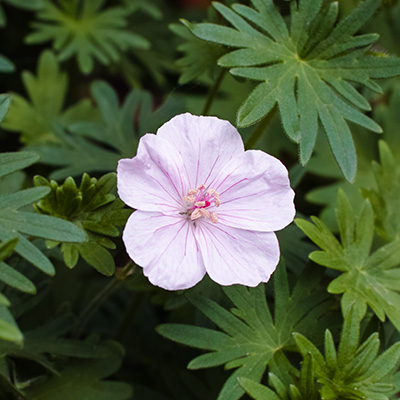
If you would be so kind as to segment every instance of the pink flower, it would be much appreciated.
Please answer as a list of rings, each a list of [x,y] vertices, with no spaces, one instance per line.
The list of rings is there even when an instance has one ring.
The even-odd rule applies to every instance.
[[[290,186],[287,170],[279,160],[261,151],[255,150],[244,151],[244,146],[240,134],[229,122],[213,117],[194,116],[187,113],[175,117],[161,127],[156,134],[147,134],[141,138],[136,157],[120,160],[117,171],[119,196],[129,206],[138,210],[130,216],[123,233],[123,239],[128,253],[132,260],[144,269],[144,273],[153,284],[169,290],[187,289],[198,283],[206,273],[216,282],[222,285],[242,284],[253,287],[262,282],[267,282],[278,264],[280,256],[279,244],[274,231],[282,229],[293,220],[295,212],[293,201],[294,193]]]

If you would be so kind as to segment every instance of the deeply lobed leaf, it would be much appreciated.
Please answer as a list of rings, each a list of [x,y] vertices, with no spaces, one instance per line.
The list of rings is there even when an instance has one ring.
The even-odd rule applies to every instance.
[[[231,8],[215,1],[214,8],[229,22],[232,27],[209,23],[191,25],[191,32],[200,39],[234,48],[219,59],[218,64],[229,69],[233,75],[260,82],[237,112],[237,125],[244,127],[254,124],[266,116],[277,105],[287,135],[300,146],[300,161],[304,164],[308,162],[314,148],[319,125],[323,128],[337,162],[347,180],[353,182],[357,169],[356,154],[351,132],[347,120],[377,132],[382,132],[380,126],[362,112],[371,108],[365,98],[352,86],[356,83],[377,91],[381,89],[372,79],[391,77],[400,74],[400,59],[370,52],[371,44],[377,40],[377,35],[354,35],[369,19],[380,4],[380,0],[365,0],[348,16],[335,25],[337,14],[337,5],[333,2],[323,7],[321,1],[305,0],[291,2],[291,22],[289,31],[285,22],[270,0],[265,1],[253,0],[251,7],[235,3]]]
[[[370,255],[374,229],[374,216],[371,204],[368,200],[365,201],[357,218],[354,210],[345,194],[339,190],[337,217],[340,233],[341,242],[338,241],[325,225],[317,218],[313,217],[314,224],[304,220],[297,220],[296,223],[322,250],[310,254],[310,259],[317,263],[326,267],[342,271],[342,274],[333,280],[327,288],[330,293],[342,294],[342,309],[345,314],[354,302],[360,316],[365,316],[367,305],[371,307],[380,320],[384,321],[386,315],[396,327],[400,330],[400,312],[396,305],[400,301],[399,284],[400,270],[399,266],[400,252],[400,241],[396,240],[379,248]]]

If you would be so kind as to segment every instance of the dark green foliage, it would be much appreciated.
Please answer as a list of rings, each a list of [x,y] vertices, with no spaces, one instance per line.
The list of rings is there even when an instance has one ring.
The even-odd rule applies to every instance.
[[[36,144],[44,142],[60,142],[54,132],[54,124],[68,125],[73,121],[84,119],[90,119],[95,117],[95,113],[90,104],[89,100],[82,100],[75,105],[64,110],[65,98],[67,94],[69,80],[67,74],[60,71],[58,62],[54,54],[49,51],[45,51],[41,55],[38,62],[37,73],[37,77],[28,71],[22,72],[22,79],[28,94],[30,101],[25,100],[22,96],[15,94],[12,95],[12,106],[4,122],[3,127],[9,130],[21,133],[21,141],[27,144]]]
[[[119,159],[125,157],[134,157],[139,139],[144,133],[153,132],[164,122],[181,109],[181,104],[175,100],[168,101],[155,111],[152,106],[152,99],[149,93],[139,90],[133,90],[127,97],[120,107],[116,92],[110,85],[104,82],[99,81],[92,84],[92,94],[101,117],[88,119],[86,113],[78,113],[72,116],[68,132],[63,127],[62,122],[54,126],[54,133],[56,140],[37,145],[32,147],[42,155],[41,162],[59,167],[61,168],[50,174],[50,178],[59,179],[80,175],[85,172],[106,172],[115,171]],[[133,122],[137,117],[137,123]]]
[[[340,243],[322,221],[315,217],[311,217],[314,224],[305,220],[297,219],[296,223],[314,243],[323,250],[312,252],[309,257],[313,261],[328,268],[343,272],[327,286],[330,293],[342,294],[342,310],[345,315],[353,303],[360,316],[365,316],[368,304],[380,320],[384,321],[386,315],[398,330],[400,327],[400,310],[398,306],[400,299],[400,274],[400,240],[396,240],[379,248],[371,253],[374,230],[374,213],[370,202],[366,199],[357,216],[344,192],[339,191],[337,217],[341,241]]]
[[[83,242],[87,240],[85,233],[75,225],[67,221],[49,216],[37,214],[31,211],[21,211],[22,207],[28,206],[44,197],[49,193],[50,189],[43,187],[39,187],[21,190],[12,194],[0,194],[0,240],[7,241],[17,237],[18,241],[15,247],[15,252],[46,274],[53,275],[55,271],[52,263],[32,242],[28,240],[27,235],[63,242]],[[0,177],[12,173],[29,165],[38,160],[38,154],[25,152],[17,153],[0,153]],[[24,292],[35,293],[35,285],[20,273],[3,262],[0,262],[0,281]]]
[[[11,393],[15,391],[25,399],[69,399],[73,398],[122,400],[129,399],[131,392],[130,386],[125,383],[102,381],[116,371],[120,365],[125,351],[115,342],[100,342],[94,338],[82,341],[64,337],[69,331],[72,320],[71,316],[62,315],[38,327],[24,332],[24,345],[0,343],[0,363],[10,359],[15,360],[22,359],[29,360],[38,367],[37,371],[38,375],[31,381],[17,380],[15,389],[10,383],[3,385],[12,376],[21,376],[17,363],[9,363],[7,368],[0,371],[0,376],[3,380],[2,390],[8,389]],[[64,387],[68,387],[67,392]]]
[[[249,397],[258,400],[395,400],[400,394],[400,237],[400,132],[400,74],[399,47],[399,1],[361,0],[222,0],[209,7],[207,0],[0,0],[0,84],[0,400],[236,400]],[[213,115],[237,124],[246,148],[270,153],[287,165],[299,220],[277,233],[282,259],[270,282],[251,289],[236,285],[222,288],[207,276],[189,291],[166,291],[152,285],[126,253],[121,233],[131,212],[116,196],[115,171],[119,159],[135,157],[140,138],[181,112]],[[151,249],[143,248],[143,259],[151,257]],[[206,161],[209,149],[202,148]]]
[[[244,389],[256,400],[332,400],[341,399],[364,400],[390,400],[395,390],[395,384],[398,377],[396,370],[400,360],[400,342],[398,342],[379,355],[379,349],[381,344],[378,333],[374,333],[360,344],[360,321],[355,307],[350,307],[346,315],[338,347],[336,349],[332,333],[327,329],[325,333],[324,357],[316,346],[302,334],[294,333],[296,343],[303,357],[299,372],[282,354],[277,362],[281,370],[278,377],[273,372],[269,373],[269,388],[246,378],[240,378],[240,382]]]
[[[83,231],[67,221],[52,217],[38,215],[32,212],[20,211],[21,207],[28,206],[47,194],[48,190],[44,188],[38,189],[31,188],[15,192],[0,194],[0,281],[2,286],[7,285],[23,292],[34,294],[36,290],[35,286],[29,279],[16,269],[4,261],[14,251],[46,274],[53,275],[55,271],[52,262],[28,239],[29,235],[67,242],[73,241],[82,242],[86,240],[86,236]],[[16,153],[0,153],[0,178],[9,175],[37,161],[38,154],[30,152],[20,152]],[[13,317],[7,308],[10,304],[6,297],[0,293],[0,339],[20,343],[23,337],[17,326]]]
[[[339,399],[337,398],[354,399],[388,400],[393,393],[395,388],[393,376],[400,359],[400,342],[395,344],[379,355],[380,342],[378,334],[374,333],[360,344],[360,332],[358,312],[355,307],[351,307],[346,311],[342,332],[337,350],[330,330],[325,331],[325,353],[324,358],[315,345],[304,336],[298,333],[294,334],[297,345],[304,358],[311,355],[313,361],[315,378],[321,386],[320,391],[322,399]]]
[[[231,400],[238,399],[243,395],[243,390],[239,384],[238,379],[243,377],[259,381],[264,373],[266,366],[272,359],[275,353],[281,350],[294,350],[294,344],[291,332],[303,332],[317,339],[321,330],[330,319],[327,313],[331,304],[327,296],[315,289],[320,279],[321,275],[308,270],[303,273],[292,290],[289,289],[284,265],[280,265],[274,276],[274,285],[275,301],[273,318],[266,301],[264,285],[260,285],[256,288],[250,289],[238,285],[224,288],[225,293],[235,307],[229,311],[207,298],[193,295],[189,296],[189,300],[193,304],[222,330],[220,331],[185,325],[160,325],[157,330],[160,334],[177,342],[202,349],[206,349],[212,351],[193,359],[187,367],[191,369],[207,368],[224,364],[227,369],[238,368],[226,382],[220,393],[218,400]]]
[[[35,44],[52,41],[54,49],[58,52],[59,59],[63,61],[75,56],[81,71],[85,74],[91,73],[94,67],[94,60],[106,65],[120,61],[120,53],[132,48],[144,49],[149,48],[150,44],[147,39],[127,30],[127,17],[129,13],[129,8],[120,6],[104,8],[105,0],[48,0],[38,14],[39,21],[31,25],[35,31],[26,37],[26,43]]]
[[[371,46],[379,36],[372,34],[353,36],[369,19],[380,4],[379,0],[367,0],[362,2],[357,9],[337,24],[338,4],[334,2],[322,7],[322,1],[305,0],[291,1],[291,13],[290,30],[271,1],[252,0],[253,8],[236,3],[230,8],[220,3],[213,3],[216,9],[234,28],[208,23],[188,25],[194,35],[201,39],[236,48],[218,60],[220,66],[230,68],[230,72],[236,76],[261,81],[238,111],[237,122],[239,126],[249,126],[263,118],[278,104],[283,125],[289,137],[300,145],[300,160],[304,165],[311,156],[315,143],[319,123],[324,128],[332,151],[346,179],[353,182],[356,172],[356,155],[351,133],[346,121],[350,121],[380,133],[382,129],[361,111],[371,110],[368,102],[351,84],[355,82],[377,91],[382,90],[372,79],[389,77],[400,74],[400,59],[371,51]]]
[[[320,400],[321,398],[315,380],[315,370],[311,354],[307,354],[301,364],[300,371],[293,367],[283,353],[278,353],[274,361],[274,365],[271,364],[268,381],[270,388],[251,380],[244,378],[239,378],[239,382],[249,395],[256,400]]]
[[[87,174],[83,175],[79,188],[72,177],[68,177],[61,186],[55,181],[49,181],[40,176],[35,176],[34,183],[37,188],[47,188],[49,194],[37,203],[35,207],[40,213],[58,217],[72,222],[81,229],[85,231],[88,237],[88,241],[84,243],[62,243],[61,248],[65,264],[72,269],[77,263],[80,256],[89,264],[105,275],[112,275],[115,270],[115,263],[113,257],[107,249],[115,249],[115,244],[109,237],[116,237],[120,234],[117,226],[124,225],[132,210],[122,209],[124,205],[122,201],[115,197],[116,177],[114,172],[101,177],[99,180],[92,178]],[[52,247],[60,243],[54,242],[48,245]]]

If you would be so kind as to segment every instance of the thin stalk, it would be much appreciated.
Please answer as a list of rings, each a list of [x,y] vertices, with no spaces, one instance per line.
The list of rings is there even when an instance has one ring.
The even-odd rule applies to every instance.
[[[250,137],[246,140],[245,144],[245,148],[250,149],[254,147],[257,143],[260,138],[270,124],[277,112],[278,107],[274,107],[272,111],[262,120],[260,122],[256,128],[255,128]]]
[[[131,260],[123,268],[117,269],[115,276],[109,281],[105,287],[96,294],[86,306],[78,317],[75,323],[75,328],[73,329],[72,336],[75,338],[79,338],[81,335],[86,323],[88,319],[95,310],[117,289],[122,285],[124,281],[127,276],[132,274],[135,266]]]
[[[226,69],[222,69],[216,80],[213,85],[210,89],[208,94],[207,99],[202,112],[202,115],[207,115],[222,82],[226,72]]]

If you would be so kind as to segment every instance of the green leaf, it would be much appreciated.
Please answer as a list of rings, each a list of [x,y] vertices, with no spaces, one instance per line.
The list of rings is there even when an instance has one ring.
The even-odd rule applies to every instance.
[[[58,52],[59,60],[64,61],[75,56],[82,74],[90,74],[93,70],[95,61],[108,65],[119,62],[121,53],[131,49],[146,49],[150,48],[150,42],[141,36],[128,30],[128,22],[127,18],[132,10],[124,6],[104,8],[104,0],[83,0],[82,2],[66,0],[59,0],[57,5],[47,1],[42,9],[38,11],[37,16],[40,21],[32,24],[34,31],[26,37],[26,44],[37,44],[52,41],[54,49]]]
[[[37,293],[36,292],[36,288],[32,282],[22,274],[13,268],[8,265],[4,262],[0,262],[0,281],[1,281],[9,286],[14,288],[22,292],[33,294]]]
[[[35,286],[26,278],[21,274],[14,270],[2,261],[6,258],[11,255],[19,239],[12,239],[4,243],[0,243],[0,281],[15,287],[20,290],[32,293],[36,291]],[[23,340],[23,336],[14,320],[12,316],[6,308],[11,304],[6,297],[0,293],[0,339],[7,341],[19,343],[20,344]]]
[[[290,333],[295,330],[307,332],[316,338],[320,332],[320,327],[325,325],[329,305],[328,297],[314,289],[320,279],[320,275],[307,270],[298,279],[294,288],[290,292],[284,266],[280,265],[274,275],[274,291],[276,295],[274,321],[267,304],[263,285],[249,289],[239,285],[223,288],[225,293],[234,305],[233,309],[229,311],[213,301],[197,295],[190,295],[189,300],[212,321],[219,327],[222,332],[204,328],[169,324],[161,325],[157,328],[158,332],[172,340],[191,346],[212,351],[196,358],[190,362],[188,367],[192,369],[205,368],[225,364],[227,368],[238,368],[235,372],[229,377],[219,395],[218,400],[230,400],[239,399],[244,393],[242,388],[238,383],[238,378],[246,378],[259,382],[266,367],[277,351],[293,349],[293,339]]]
[[[266,387],[252,380],[244,378],[239,378],[239,383],[243,388],[253,399],[258,400],[280,400],[280,397],[276,395],[273,391]]]
[[[299,371],[291,365],[288,359],[284,356],[282,352],[277,352],[273,361],[270,365],[270,371],[268,375],[268,383],[270,387],[267,387],[250,380],[243,378],[239,378],[239,382],[249,395],[258,400],[311,400],[320,400],[321,398],[318,390],[315,384],[315,378],[313,364],[313,359],[311,354],[307,354],[304,358]]]
[[[389,400],[395,388],[395,379],[394,374],[400,359],[400,342],[396,343],[384,352],[378,356],[380,341],[376,332],[359,345],[360,333],[360,317],[353,303],[345,313],[344,322],[336,357],[331,356],[336,353],[330,332],[325,335],[325,359],[319,351],[307,338],[300,334],[295,334],[294,337],[305,362],[307,358],[316,361],[316,368],[314,368],[315,379],[321,386],[320,390],[321,398],[332,399],[342,398],[347,399],[372,399]]]
[[[23,341],[23,335],[19,329],[14,319],[8,310],[5,306],[1,305],[0,308],[0,339],[8,342],[8,346],[12,342],[20,346]]]
[[[330,293],[342,294],[342,310],[345,315],[353,303],[361,317],[365,315],[368,304],[382,322],[386,315],[396,327],[400,330],[400,311],[396,305],[400,300],[399,288],[400,270],[399,266],[400,248],[400,241],[396,240],[379,248],[370,255],[374,229],[374,216],[370,201],[365,201],[357,217],[347,197],[343,192],[339,190],[337,217],[340,233],[341,242],[338,241],[325,225],[318,218],[312,217],[314,224],[304,220],[296,220],[296,223],[311,240],[319,246],[322,250],[310,254],[310,259],[323,266],[343,272],[329,284],[328,289]]]
[[[43,382],[38,382],[25,391],[29,400],[69,400],[81,398],[87,400],[127,400],[131,398],[132,392],[130,385],[126,383],[107,380],[103,380],[118,370],[121,364],[123,353],[123,349],[115,343],[109,343],[109,354],[107,357],[89,361],[71,361],[67,362],[58,375],[53,375]]]
[[[0,94],[0,123],[2,122],[9,109],[10,105],[10,96],[5,94]],[[1,69],[1,64],[0,67]],[[1,62],[1,58],[0,60]]]
[[[31,152],[21,151],[23,152],[5,153],[0,153],[0,177],[4,176],[24,168],[38,161],[40,157],[37,153]]]
[[[133,90],[126,98],[123,104],[119,105],[118,96],[115,90],[106,82],[99,81],[92,84],[92,94],[101,114],[101,121],[85,118],[76,118],[68,124],[69,130],[65,130],[65,125],[59,124],[53,125],[54,133],[58,141],[53,143],[40,144],[30,147],[40,153],[42,162],[59,168],[50,174],[50,178],[63,179],[69,176],[77,176],[84,173],[97,172],[106,172],[115,171],[120,158],[134,156],[139,138],[146,133],[153,132],[162,124],[181,111],[181,104],[171,99],[155,110],[152,109],[152,99],[149,93],[139,90]],[[137,123],[133,123],[136,119]]]
[[[370,52],[371,46],[379,36],[370,34],[353,36],[373,14],[380,4],[380,0],[364,0],[353,12],[336,24],[337,8],[334,4],[322,8],[322,3],[309,0],[292,1],[290,32],[286,28],[285,22],[270,0],[264,2],[252,0],[252,7],[236,3],[230,8],[218,2],[213,3],[215,9],[230,23],[231,27],[211,23],[187,24],[193,34],[199,39],[234,48],[218,60],[219,65],[229,69],[232,75],[260,82],[238,111],[237,122],[239,127],[249,126],[264,118],[277,103],[283,125],[288,136],[300,145],[300,161],[304,164],[308,162],[314,148],[319,125],[323,127],[334,156],[343,174],[348,181],[354,181],[357,165],[352,135],[348,126],[349,121],[376,132],[382,132],[382,128],[362,112],[370,110],[368,102],[352,85],[356,83],[375,90],[380,88],[372,79],[385,78],[400,74],[400,59]]]
[[[13,72],[15,71],[15,67],[14,65],[9,59],[2,55],[0,55],[0,72],[3,73],[8,73]],[[0,27],[1,25],[1,15],[0,17]],[[1,4],[0,6],[0,15],[1,13]]]
[[[68,126],[72,117],[80,116],[80,118],[86,120],[95,118],[94,111],[88,100],[83,100],[77,104],[64,110],[64,106],[68,85],[68,76],[64,73],[60,71],[58,62],[56,56],[48,50],[43,52],[39,58],[36,77],[30,72],[26,71],[22,73],[22,80],[28,94],[30,101],[17,94],[12,94],[12,104],[3,124],[3,128],[13,131],[22,133],[21,139],[24,143],[31,144],[43,143],[48,141],[58,143],[59,141],[54,132],[54,124],[58,123]]]
[[[50,181],[40,176],[34,177],[35,190],[46,190],[48,194],[35,205],[42,218],[48,218],[59,217],[64,223],[73,224],[76,229],[81,228],[86,234],[89,240],[84,243],[62,243],[61,248],[65,262],[68,267],[72,268],[78,263],[79,255],[102,274],[109,276],[115,272],[115,263],[113,258],[106,248],[115,248],[114,243],[108,238],[119,236],[119,231],[117,227],[124,224],[132,211],[123,209],[124,205],[121,200],[117,199],[114,194],[116,190],[116,173],[109,173],[98,179],[91,177],[84,173],[79,188],[72,177],[68,177],[61,186],[55,181]]]

